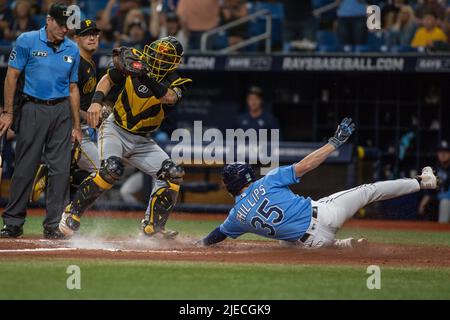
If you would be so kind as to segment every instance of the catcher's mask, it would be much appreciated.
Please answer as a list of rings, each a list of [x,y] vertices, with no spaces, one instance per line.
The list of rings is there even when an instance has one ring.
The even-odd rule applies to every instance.
[[[183,54],[183,48],[180,42],[174,37],[168,36],[155,41],[150,44],[144,47],[144,54],[147,60],[148,66],[148,72],[149,76],[155,78],[159,82],[169,73],[177,69],[181,61],[181,58]]]

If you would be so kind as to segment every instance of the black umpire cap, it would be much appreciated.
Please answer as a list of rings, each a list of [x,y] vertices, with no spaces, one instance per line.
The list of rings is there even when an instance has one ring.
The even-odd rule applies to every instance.
[[[98,32],[100,32],[100,29],[97,28],[96,23],[94,20],[87,19],[80,22],[80,29],[76,29],[75,34],[79,36],[82,36],[87,33],[91,31]]]
[[[66,25],[67,21],[71,14],[68,10],[68,6],[66,4],[62,3],[53,3],[50,8],[48,14],[50,16],[55,19],[58,24],[62,25]]]

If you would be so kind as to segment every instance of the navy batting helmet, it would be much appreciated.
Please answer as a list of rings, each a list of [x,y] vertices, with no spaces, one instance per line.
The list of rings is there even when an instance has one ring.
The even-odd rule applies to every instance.
[[[233,163],[231,164],[227,164],[224,168],[222,174],[222,178],[228,192],[235,196],[239,195],[240,191],[248,184],[256,180],[256,176],[252,168],[249,164],[241,163]]]

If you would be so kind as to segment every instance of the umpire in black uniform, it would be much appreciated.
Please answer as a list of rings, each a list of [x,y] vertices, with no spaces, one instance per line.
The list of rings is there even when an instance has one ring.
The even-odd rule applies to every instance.
[[[71,148],[71,140],[81,142],[81,134],[79,113],[80,97],[78,86],[78,68],[80,59],[79,50],[75,43],[65,37],[68,31],[67,22],[71,14],[64,4],[58,3],[51,6],[48,13],[46,26],[39,30],[24,33],[16,39],[16,44],[11,53],[4,87],[5,107],[0,117],[0,134],[4,135],[14,122],[17,139],[15,165],[15,170],[11,183],[11,193],[9,202],[3,215],[4,226],[0,233],[1,238],[15,238],[22,235],[26,214],[26,210],[34,176],[43,152],[49,167],[49,178],[47,192],[47,212],[43,225],[45,238],[55,239],[63,237],[57,228],[68,194]],[[25,77],[21,102],[16,105],[14,101],[19,76]]]

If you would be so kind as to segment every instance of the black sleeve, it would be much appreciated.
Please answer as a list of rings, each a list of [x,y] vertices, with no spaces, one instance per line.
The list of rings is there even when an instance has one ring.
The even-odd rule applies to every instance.
[[[205,245],[207,246],[212,245],[218,243],[226,239],[228,237],[220,231],[220,227],[218,227],[212,231],[209,235],[202,240],[204,246]]]
[[[127,77],[114,67],[110,67],[107,71],[107,73],[109,76],[112,82],[116,85],[120,85],[124,83]]]

